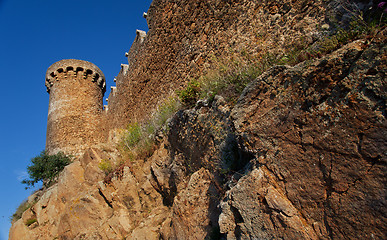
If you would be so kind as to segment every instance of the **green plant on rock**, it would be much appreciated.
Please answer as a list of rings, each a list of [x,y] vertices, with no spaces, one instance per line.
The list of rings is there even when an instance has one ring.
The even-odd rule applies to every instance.
[[[130,149],[136,145],[140,141],[142,137],[142,133],[141,128],[138,122],[134,122],[130,124],[129,124],[125,133],[123,141],[125,146],[129,149]]]
[[[10,219],[12,223],[20,219],[21,218],[23,213],[34,205],[37,202],[28,202],[28,200],[24,200],[19,206],[14,214],[13,214]]]
[[[176,97],[169,97],[159,105],[148,120],[142,123],[134,122],[130,123],[127,128],[124,132],[121,139],[119,148],[124,155],[132,161],[139,158],[144,158],[149,157],[154,149],[155,145],[155,138],[158,132],[164,129],[164,127],[168,119],[181,108],[181,104]]]
[[[156,112],[151,119],[148,124],[154,126],[155,131],[156,130],[163,126],[170,117],[180,109],[181,105],[177,98],[175,97],[170,97],[159,106]]]
[[[300,52],[299,55],[308,51],[309,55],[309,59],[314,57],[317,55],[323,55],[329,53],[354,40],[363,38],[370,39],[374,38],[377,34],[385,28],[387,21],[386,15],[384,17],[383,11],[375,6],[370,8],[364,12],[359,9],[355,7],[344,6],[344,9],[348,12],[352,14],[352,19],[347,26],[343,27],[338,27],[337,30],[328,36],[326,36],[317,41],[313,49],[309,47]]]
[[[113,166],[110,160],[108,159],[102,159],[100,163],[99,162],[98,166],[106,175],[110,174],[113,170]]]
[[[271,60],[269,55],[255,57],[249,56],[243,49],[241,53],[237,53],[230,59],[220,59],[213,58],[214,69],[210,70],[204,75],[198,78],[198,80],[192,82],[198,82],[200,87],[199,93],[195,95],[198,98],[209,98],[211,101],[215,95],[222,95],[229,103],[235,103],[237,99],[242,92],[246,85],[257,77],[271,65]]]
[[[38,182],[42,181],[44,187],[48,187],[55,183],[59,174],[64,168],[66,166],[71,163],[71,156],[66,155],[62,152],[53,155],[49,155],[46,151],[42,151],[41,154],[31,159],[31,165],[27,166],[27,171],[29,175],[30,179],[26,179],[21,182],[29,186],[25,188],[33,187]]]
[[[125,156],[129,158],[132,161],[136,159],[139,154],[139,152],[144,150],[143,148],[147,145],[149,145],[149,134],[146,133],[146,131],[150,131],[150,129],[143,128],[138,122],[133,122],[128,125],[128,126],[124,132],[122,138],[120,142],[121,146],[120,148],[123,152]]]
[[[28,227],[37,222],[37,219],[35,218],[31,218],[33,219],[28,219],[25,224],[27,227]]]
[[[177,91],[177,93],[182,103],[188,106],[191,106],[195,104],[199,97],[199,94],[201,90],[201,87],[199,82],[195,80],[191,80],[184,89],[180,91]]]
[[[331,27],[334,31],[324,33],[322,31],[320,39],[319,39],[311,45],[305,45],[302,37],[289,45],[286,52],[280,57],[276,64],[294,65],[300,62],[320,57],[338,49],[349,42],[359,39],[372,39],[380,32],[385,30],[387,19],[386,15],[383,12],[382,8],[375,5],[367,10],[360,10],[356,5],[349,2],[349,1],[342,6],[352,17],[350,23],[343,23],[336,19],[331,19]]]

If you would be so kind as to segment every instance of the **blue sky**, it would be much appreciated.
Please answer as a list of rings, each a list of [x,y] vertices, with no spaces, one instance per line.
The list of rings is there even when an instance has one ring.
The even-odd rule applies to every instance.
[[[51,64],[62,59],[74,58],[89,61],[98,66],[104,73],[107,81],[108,91],[105,96],[109,93],[110,86],[114,85],[113,79],[119,72],[121,63],[127,63],[124,53],[128,51],[134,39],[136,29],[148,31],[146,21],[141,15],[148,10],[151,0],[108,0],[0,0],[0,68],[1,94],[2,98],[0,124],[1,129],[0,146],[0,194],[0,240],[8,239],[8,231],[10,227],[9,217],[13,214],[20,203],[30,195],[33,190],[26,190],[20,182],[25,176],[26,170],[31,158],[39,154],[45,148],[46,126],[49,95],[46,92],[44,84],[46,70]]]

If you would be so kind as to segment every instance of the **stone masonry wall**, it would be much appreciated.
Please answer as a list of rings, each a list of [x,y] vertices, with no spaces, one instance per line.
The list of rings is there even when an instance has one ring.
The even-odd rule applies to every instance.
[[[268,51],[279,53],[301,39],[306,44],[311,44],[315,39],[313,34],[320,30],[326,19],[328,5],[324,5],[324,1],[261,1],[239,0],[230,1],[212,0],[154,0],[149,9],[146,19],[149,26],[149,31],[146,35],[145,39],[137,37],[129,54],[129,71],[121,71],[117,78],[117,87],[109,98],[109,109],[107,115],[107,128],[111,129],[124,126],[131,121],[140,121],[150,114],[151,110],[176,90],[185,86],[190,79],[197,77],[210,70],[218,63],[230,60],[236,55],[244,55],[250,58],[257,58],[263,55]]]
[[[80,154],[88,147],[101,141],[101,128],[100,124],[102,115],[102,98],[105,91],[105,79],[103,74],[98,67],[91,63],[84,61],[72,59],[62,60],[54,64],[47,70],[46,79],[47,90],[50,94],[47,126],[46,149],[50,155],[60,151],[74,155]]]

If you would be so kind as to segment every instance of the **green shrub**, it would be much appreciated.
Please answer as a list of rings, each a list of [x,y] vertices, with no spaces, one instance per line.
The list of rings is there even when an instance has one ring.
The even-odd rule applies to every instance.
[[[212,60],[213,68],[207,71],[204,75],[200,76],[197,80],[193,80],[188,84],[186,88],[178,92],[179,99],[186,105],[191,106],[200,98],[207,98],[211,101],[215,95],[222,95],[229,103],[235,103],[240,94],[249,82],[258,77],[261,73],[274,64],[273,63],[272,55],[268,54],[261,56],[250,56],[245,50],[241,50],[241,52],[235,53],[230,57],[219,59],[212,55]]]
[[[25,224],[26,226],[30,226],[36,222],[38,221],[36,220],[38,219],[35,218],[27,220]]]
[[[298,62],[322,56],[336,50],[346,44],[357,39],[365,38],[372,39],[381,31],[386,28],[387,18],[383,15],[383,11],[375,6],[375,7],[370,8],[364,13],[358,9],[352,9],[348,6],[344,7],[347,11],[352,14],[352,20],[345,26],[336,27],[338,28],[328,36],[323,37],[312,46],[306,46],[303,48],[295,50],[291,47],[289,52],[293,52],[294,57],[290,63],[292,65],[297,64]]]
[[[128,125],[126,132],[124,136],[124,140],[123,141],[125,145],[128,149],[130,149],[134,146],[141,140],[142,136],[142,132],[139,123],[135,122]]]
[[[250,82],[260,75],[264,71],[254,64],[248,65],[240,65],[238,64],[234,66],[231,65],[227,70],[220,71],[217,76],[206,76],[202,78],[203,84],[203,90],[201,94],[202,97],[209,97],[211,98],[216,95],[221,95],[230,102],[235,102],[246,86]]]
[[[169,98],[159,106],[157,110],[147,125],[152,126],[154,130],[156,130],[162,127],[171,116],[180,109],[180,103],[176,98],[170,97],[172,98]]]
[[[34,205],[37,202],[33,202],[31,203],[27,201],[29,200],[24,200],[19,206],[16,211],[11,217],[11,222],[14,222],[20,219],[21,218],[23,213]]]
[[[182,103],[188,106],[191,106],[195,104],[199,97],[199,94],[201,90],[201,87],[199,82],[195,80],[191,80],[184,89],[180,91],[177,91],[177,93]]]
[[[113,170],[113,167],[111,161],[108,159],[102,159],[98,166],[106,175],[110,174]]]
[[[29,175],[30,179],[26,179],[21,182],[29,186],[25,188],[33,187],[33,186],[40,181],[42,181],[44,186],[47,187],[51,186],[55,182],[58,175],[64,168],[67,165],[71,163],[71,157],[64,154],[64,153],[60,152],[56,154],[52,155],[48,155],[46,151],[42,151],[41,154],[31,159],[32,164],[27,167],[27,171]]]
[[[119,148],[122,154],[130,160],[136,160],[134,159],[149,157],[153,150],[154,150],[156,133],[162,129],[168,119],[176,112],[181,108],[181,104],[176,97],[170,97],[157,107],[155,111],[148,120],[142,123],[134,122],[129,124],[122,137]]]

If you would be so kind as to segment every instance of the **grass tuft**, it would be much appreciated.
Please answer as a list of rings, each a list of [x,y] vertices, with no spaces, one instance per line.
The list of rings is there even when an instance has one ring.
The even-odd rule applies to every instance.
[[[11,222],[14,222],[18,220],[22,217],[23,213],[33,206],[36,202],[28,202],[28,200],[24,200],[19,206],[16,211],[11,217]]]
[[[172,97],[167,99],[157,107],[155,111],[148,120],[141,124],[138,122],[133,122],[128,125],[123,134],[118,147],[124,159],[128,159],[123,163],[124,165],[127,160],[134,161],[138,159],[143,159],[149,157],[153,152],[155,148],[156,142],[156,136],[164,131],[168,130],[166,123],[171,116],[181,108],[181,104],[176,97]]]
[[[113,170],[113,166],[110,160],[108,159],[102,159],[98,166],[105,174],[105,175],[109,175]]]
[[[35,218],[31,219],[28,219],[25,224],[27,227],[28,227],[37,222],[37,219]]]

